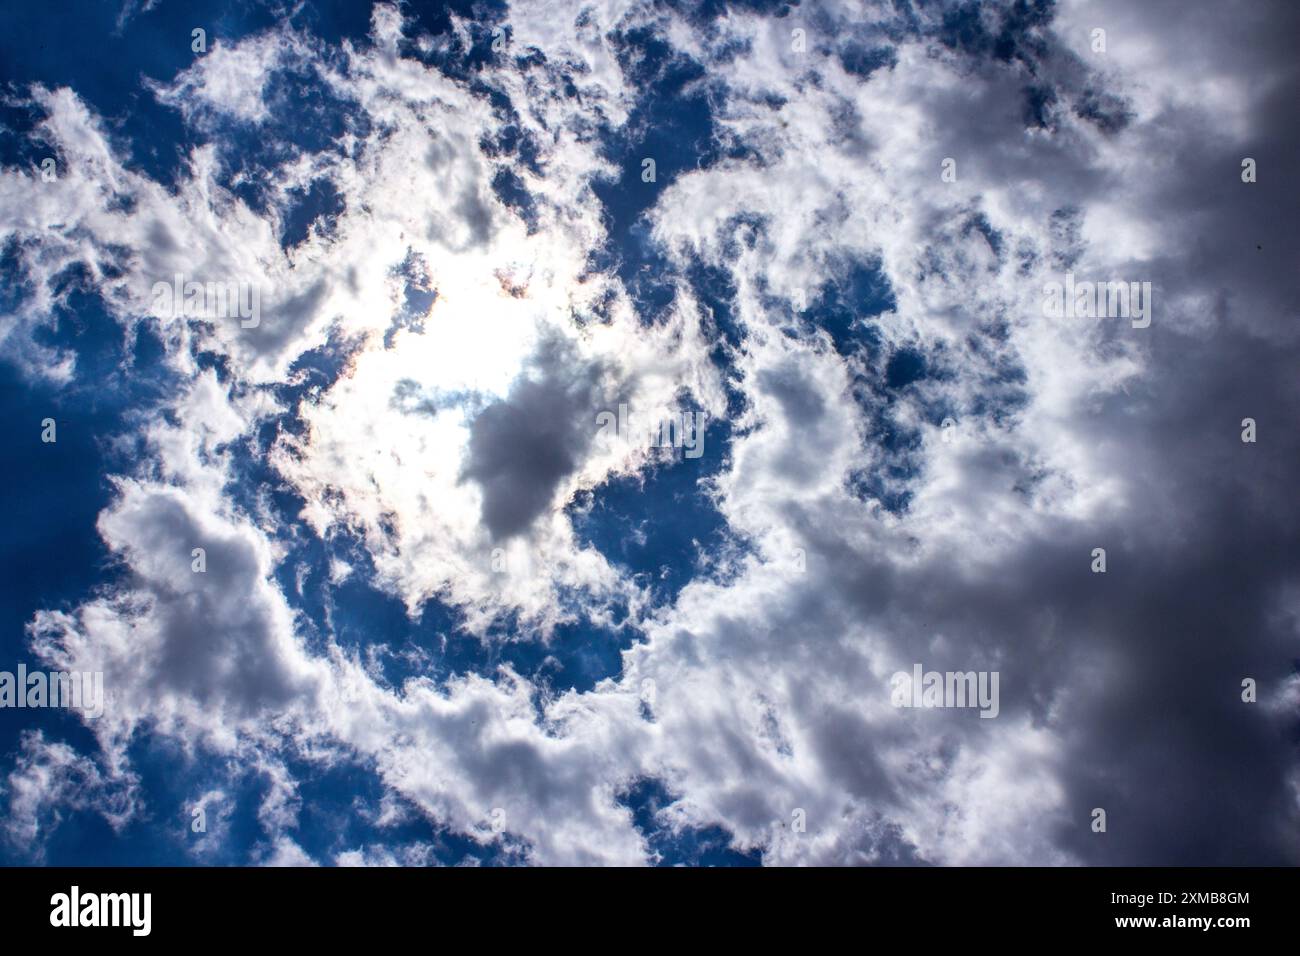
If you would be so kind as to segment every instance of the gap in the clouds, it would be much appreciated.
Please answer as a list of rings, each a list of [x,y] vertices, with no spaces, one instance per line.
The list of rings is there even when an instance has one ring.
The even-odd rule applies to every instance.
[[[726,16],[733,11],[784,18],[789,15],[791,7],[799,7],[798,0],[661,0],[662,6],[679,14],[697,28],[709,29],[716,20]]]
[[[1028,371],[1018,357],[995,349],[1006,341],[1009,334],[1004,321],[982,325],[980,335],[967,342],[970,350],[987,356],[989,372],[979,377],[971,401],[969,412],[972,417],[988,419],[995,427],[1004,428],[1012,425],[1017,415],[1029,405],[1031,395],[1028,386]]]
[[[594,272],[615,271],[630,294],[642,323],[658,324],[674,298],[671,270],[649,235],[645,216],[665,190],[680,176],[699,169],[707,169],[723,159],[755,158],[754,152],[742,143],[731,141],[715,119],[711,97],[722,94],[710,90],[707,71],[700,63],[676,50],[647,26],[609,35],[628,85],[641,92],[625,123],[615,130],[605,125],[601,132],[601,153],[616,169],[613,179],[596,181],[591,188],[603,206],[607,237],[604,245],[590,254],[587,268]],[[644,182],[646,159],[654,160],[654,182]]]
[[[707,492],[707,483],[725,470],[731,446],[730,424],[722,420],[706,425],[701,456],[692,460],[674,448],[673,461],[649,466],[639,474],[612,478],[591,490],[578,493],[565,509],[580,545],[598,550],[611,564],[629,574],[650,592],[655,604],[670,603],[690,581],[701,575],[725,575],[734,562],[712,563],[722,555],[736,557],[748,546],[736,539]]]
[[[142,799],[127,825],[115,832],[104,817],[102,800],[111,793],[118,792],[121,784],[111,784],[111,792],[93,795],[91,805],[81,809],[61,808],[61,822],[50,832],[46,845],[47,862],[52,865],[104,866],[179,866],[199,862],[215,865],[240,865],[249,863],[249,850],[263,835],[257,814],[266,787],[264,777],[244,771],[232,759],[204,754],[188,754],[172,739],[157,736],[147,726],[136,733],[126,751]],[[196,844],[206,836],[192,830],[194,801],[210,790],[221,790],[223,798],[207,805],[207,850],[196,856]],[[97,754],[97,748],[83,748],[83,754]]]
[[[897,56],[894,48],[887,46],[868,46],[854,39],[851,39],[837,50],[840,62],[846,73],[865,80],[878,70],[884,68],[894,68],[897,64]]]
[[[738,316],[737,289],[732,274],[727,268],[696,259],[684,271],[684,277],[692,294],[703,311],[703,328],[713,343],[709,353],[710,360],[718,370],[727,400],[726,418],[736,422],[746,411],[749,403],[735,363],[736,353],[744,347],[746,331]],[[746,252],[752,252],[765,237],[768,222],[760,216],[742,213],[731,217],[717,231],[723,261],[734,262]]]
[[[181,175],[184,155],[207,139],[185,126],[178,110],[160,104],[144,85],[144,79],[165,83],[193,64],[191,31],[198,26],[206,29],[209,51],[216,40],[232,41],[275,24],[276,17],[269,6],[207,2],[184,4],[158,3],[135,14],[118,27],[119,4],[89,4],[75,0],[55,0],[42,4],[8,3],[0,7],[0,85],[12,83],[24,88],[35,81],[52,88],[70,87],[105,119],[108,132],[125,154],[125,164],[174,189]]]
[[[758,850],[742,852],[732,848],[733,836],[720,826],[673,828],[660,814],[678,800],[661,780],[644,777],[619,796],[619,803],[631,810],[634,825],[646,841],[648,849],[657,866],[762,866],[762,853]]]
[[[830,263],[830,276],[811,291],[811,299],[803,311],[776,296],[766,295],[763,302],[769,309],[791,312],[785,334],[798,339],[823,330],[837,353],[846,359],[852,398],[865,414],[869,429],[865,440],[878,461],[870,467],[852,471],[847,482],[849,492],[862,501],[873,501],[894,515],[905,512],[912,497],[907,485],[920,471],[921,430],[896,421],[892,408],[903,392],[931,372],[923,352],[915,348],[888,349],[880,327],[881,317],[897,309],[896,295],[879,259],[872,257],[847,257]]]
[[[1034,79],[1043,75],[1042,63],[1054,54],[1044,35],[1055,14],[1056,0],[1020,0],[1012,4],[983,3],[978,0],[967,0],[944,8],[941,22],[932,34],[945,46],[974,60],[984,60],[1014,66],[1032,80],[1022,87],[1023,98],[1022,119],[1028,129],[1054,129],[1053,109],[1058,99],[1057,92],[1049,85]],[[1104,131],[1108,122],[1122,123],[1122,106],[1117,111],[1110,102],[1103,106],[1097,103],[1099,125]]]
[[[738,320],[736,313],[736,300],[737,290],[730,271],[723,267],[695,261],[686,269],[685,276],[693,294],[706,311],[711,332],[726,348],[735,349],[740,347],[744,339],[744,328]]]
[[[848,356],[861,351],[869,364],[874,364],[880,357],[881,336],[870,320],[898,308],[891,284],[878,258],[853,258],[833,265],[833,275],[818,288],[803,317],[809,326],[826,330],[839,354]]]
[[[420,334],[424,332],[424,321],[437,299],[437,290],[432,287],[428,266],[423,256],[409,248],[405,259],[389,273],[403,281],[403,300],[384,335],[383,343],[386,350],[392,348],[398,332],[404,329]],[[418,385],[410,380],[403,380],[398,387],[398,393],[404,397]]]
[[[916,403],[924,404],[915,387],[938,372],[920,348],[903,346],[893,350],[884,361],[879,360],[865,372],[861,370],[854,374],[853,397],[866,413],[867,431],[865,440],[874,460],[872,466],[851,470],[847,483],[849,493],[860,500],[877,502],[885,511],[895,515],[903,515],[912,501],[911,485],[920,476],[923,464],[923,430],[910,421],[910,416],[897,414],[900,401],[905,397]],[[942,416],[933,424],[941,425]]]
[[[523,863],[522,849],[512,840],[498,840],[486,845],[443,826],[436,825],[410,801],[386,787],[370,761],[356,761],[340,755],[328,765],[286,757],[285,768],[298,783],[296,796],[300,802],[296,825],[286,832],[309,856],[323,864],[334,863],[340,853],[374,845],[397,853],[406,848],[418,848],[429,854],[428,863],[448,866],[467,865],[499,866]]]
[[[506,167],[500,167],[491,181],[492,189],[500,201],[517,214],[527,227],[527,235],[533,235],[538,231],[540,222],[535,201],[522,180],[514,171]]]
[[[33,177],[32,189],[39,188],[42,161],[48,158],[56,158],[56,172],[58,168],[55,151],[43,142],[36,127],[45,116],[44,112],[35,102],[0,102],[0,167],[15,167],[21,172]],[[11,273],[9,268],[0,270],[0,278]]]
[[[52,278],[49,284],[50,292],[60,303],[53,311],[51,324],[36,326],[31,335],[31,340],[42,347],[75,353],[75,373],[68,390],[80,402],[97,407],[116,409],[123,417],[143,404],[150,404],[169,396],[168,388],[174,377],[162,363],[165,350],[152,322],[142,320],[125,329],[105,307],[96,287],[98,281],[84,264],[78,262]],[[103,266],[102,278],[110,281],[120,274],[113,266]],[[167,377],[167,382],[149,376],[148,372]]]
[[[831,275],[813,291],[813,298],[802,314],[792,308],[792,319],[786,326],[787,334],[798,338],[820,329],[828,335],[834,348],[847,362],[852,400],[862,409],[868,429],[865,439],[873,464],[850,472],[846,490],[861,501],[874,503],[893,515],[905,514],[912,499],[911,487],[922,471],[923,430],[911,422],[911,414],[899,414],[901,403],[919,407],[936,428],[953,411],[930,395],[925,384],[951,377],[937,353],[917,343],[890,346],[880,326],[885,316],[898,308],[893,288],[878,257],[851,257],[832,263]],[[964,223],[965,234],[978,231],[997,254],[1001,248],[1001,237],[976,215]],[[781,299],[768,295],[764,300],[769,309],[790,309]]]
[[[512,31],[503,22],[508,12],[506,0],[411,0],[403,5],[403,38],[399,45],[399,54],[435,67],[446,76],[463,81],[470,81],[499,55],[491,49],[495,30],[499,28],[508,45]],[[452,16],[459,19],[470,39],[467,47],[459,31],[453,28]]]
[[[344,211],[345,203],[333,182],[325,177],[313,181],[306,189],[290,191],[290,202],[283,216],[283,226],[280,240],[282,248],[291,249],[307,239],[313,225],[317,223],[317,231],[327,239],[335,233],[338,218]]]
[[[618,268],[640,321],[648,326],[663,321],[677,297],[680,282],[684,283],[702,310],[702,326],[704,333],[711,341],[708,357],[719,373],[727,403],[726,416],[729,421],[737,421],[749,405],[734,360],[736,351],[743,347],[746,331],[738,316],[735,282],[727,269],[697,260],[678,273],[662,249],[648,241],[639,244],[639,262],[635,275],[626,271],[629,260],[609,256],[607,251],[591,256],[586,266],[589,271],[601,267]],[[723,227],[725,256],[734,257],[740,241],[752,250],[765,224],[758,217],[741,215],[733,218]],[[637,223],[631,230],[638,235],[645,231],[645,223]],[[606,318],[598,306],[596,318]]]
[[[875,8],[870,19],[860,20],[845,16],[833,6],[805,5],[798,7],[796,17],[791,19],[790,28],[801,27],[807,30],[808,51],[817,58],[834,56],[845,73],[864,82],[881,69],[893,69],[897,64],[896,47],[921,36],[921,21],[911,3],[906,0],[897,0],[891,8]],[[814,72],[814,82],[821,81]]]
[[[949,48],[976,57],[990,57],[1005,63],[1020,61],[1031,68],[1045,55],[1046,47],[1038,32],[1049,24],[1055,12],[1056,0],[1018,0],[1012,4],[985,3],[980,0],[966,0],[944,7],[941,25],[936,32],[937,38]]]
[[[494,135],[485,134],[479,141],[479,148],[484,155],[495,160],[514,159],[535,175],[543,175],[543,170],[540,164],[540,147],[534,135],[522,127],[520,118],[507,95],[487,85],[480,85],[476,90],[486,96],[501,124]]]
[[[278,192],[279,167],[300,155],[343,151],[343,133],[353,133],[363,141],[370,131],[369,119],[354,103],[338,98],[313,63],[290,63],[268,73],[261,95],[269,113],[265,121],[254,124],[213,116],[206,106],[199,107],[202,122],[187,125],[179,109],[159,102],[145,81],[166,85],[220,45],[229,46],[279,24],[281,12],[270,4],[197,3],[188,5],[158,4],[135,13],[117,30],[112,5],[73,4],[65,17],[47,6],[7,5],[0,17],[0,81],[42,82],[51,87],[69,86],[103,118],[109,135],[127,167],[141,172],[172,190],[185,178],[187,157],[194,148],[213,143],[224,161],[216,178],[260,215],[268,213]],[[336,45],[343,36],[360,37],[369,30],[369,4],[309,4],[289,18],[296,24],[303,20],[329,43]],[[0,136],[0,160],[27,164],[50,153],[34,144],[15,148],[12,134]],[[7,109],[4,123],[25,140],[37,117],[32,110]],[[191,30],[206,29],[207,53],[192,52]],[[22,45],[9,38],[29,37]]]
[[[924,467],[924,424],[934,428],[961,427],[968,434],[976,422],[984,422],[995,428],[1007,428],[1028,402],[1027,373],[1017,357],[1005,350],[1009,332],[1005,319],[996,318],[978,322],[956,352],[941,342],[927,348],[919,343],[896,346],[884,360],[854,374],[853,397],[865,413],[868,426],[866,442],[874,460],[872,466],[851,472],[847,490],[862,501],[874,501],[891,514],[902,515],[911,504],[913,487]],[[964,408],[953,405],[950,390],[940,387],[953,381],[957,365],[961,365],[969,394]]]
[[[39,328],[33,338],[43,346],[76,354],[74,381],[61,386],[27,377],[8,361],[0,361],[0,468],[5,476],[0,502],[6,513],[6,531],[0,551],[0,573],[6,585],[0,592],[0,669],[13,670],[21,661],[31,669],[44,669],[28,650],[25,628],[38,610],[71,610],[98,588],[112,588],[125,577],[125,569],[111,558],[96,529],[98,514],[112,502],[109,474],[131,472],[140,452],[132,434],[175,381],[163,362],[164,347],[150,326],[142,322],[128,332],[109,315],[80,267],[68,270],[53,283],[67,303],[56,307],[51,326]],[[21,730],[39,726],[60,739],[89,738],[79,724],[54,710],[24,711],[0,709],[0,753],[12,755]],[[42,442],[43,419],[55,419],[56,441]],[[21,291],[6,287],[4,297],[16,302]]]
[[[1120,132],[1127,128],[1136,115],[1130,102],[1120,95],[1090,87],[1085,90],[1074,106],[1074,112],[1080,118],[1092,123],[1105,134],[1112,134]]]
[[[977,232],[984,238],[997,260],[999,267],[1004,261],[1004,243],[1002,234],[992,226],[985,213],[981,211],[972,214],[964,223],[960,234],[963,239],[968,238],[973,232]],[[990,265],[988,270],[996,273],[997,267]]]
[[[926,376],[927,367],[924,354],[915,349],[905,347],[894,351],[886,365],[885,378],[887,387],[891,389],[900,389],[922,379]]]
[[[464,612],[435,598],[426,600],[412,619],[402,601],[370,583],[375,579],[369,557],[358,544],[347,553],[352,573],[342,582],[310,577],[298,604],[312,618],[322,646],[327,634],[344,652],[357,657],[380,684],[396,694],[409,679],[429,679],[439,688],[470,673],[494,680],[504,665],[533,684],[538,694],[533,703],[541,710],[545,699],[571,691],[589,692],[602,680],[618,677],[622,668],[622,652],[633,645],[639,633],[631,624],[628,607],[622,601],[601,609],[611,616],[608,624],[595,621],[578,593],[562,601],[569,618],[545,634],[521,621],[516,612],[497,619],[482,636],[466,631]],[[285,567],[281,578],[295,577],[296,570]]]
[[[594,621],[584,606],[581,592],[562,595],[561,604],[571,618],[558,624],[546,635],[523,625],[514,613],[490,627],[486,640],[467,644],[462,640],[452,661],[478,673],[490,673],[503,664],[531,681],[539,693],[533,698],[540,718],[547,698],[573,691],[580,693],[590,692],[600,681],[618,678],[622,671],[622,654],[639,639],[640,633],[632,624],[626,602],[620,600],[605,608],[611,619],[608,625]]]
[[[1057,94],[1051,87],[1041,84],[1027,84],[1022,90],[1025,100],[1022,112],[1022,119],[1027,128],[1054,131],[1055,127],[1052,117],[1052,109],[1057,101]]]
[[[58,817],[45,833],[43,865],[88,867],[103,866],[183,866],[189,861],[173,836],[170,840],[149,822],[136,820],[117,832],[99,807],[73,807],[66,804],[58,808]],[[31,863],[30,859],[16,858],[14,864]]]
[[[312,0],[312,2],[296,5],[288,15],[288,21],[292,27],[310,32],[331,45],[340,45],[347,39],[359,44],[367,40],[370,32],[373,3],[368,0]],[[283,15],[283,7],[276,11]]]
[[[268,116],[257,124],[227,119],[213,120],[212,140],[218,144],[222,162],[216,177],[218,183],[245,202],[257,215],[271,215],[281,203],[283,168],[306,154],[319,163],[331,157],[356,159],[357,144],[365,141],[373,129],[368,115],[356,102],[339,96],[314,64],[291,63],[270,73],[261,92]],[[301,191],[291,191],[283,215],[282,234],[289,237],[299,228],[304,238],[307,231],[300,218],[312,212],[312,190],[317,197],[316,215],[337,215],[344,206],[335,186],[321,176],[308,185],[308,196],[303,199]],[[289,247],[296,243],[282,240],[282,246]]]
[[[287,383],[276,384],[273,388],[276,398],[287,410],[284,414],[262,423],[259,440],[264,450],[280,431],[297,436],[305,435],[307,422],[299,416],[299,405],[304,401],[316,398],[336,383],[349,363],[365,345],[364,335],[347,336],[338,327],[330,329],[324,344],[301,353],[290,366]]]
[[[870,441],[885,451],[884,461],[869,468],[853,469],[847,480],[847,488],[850,494],[862,501],[876,502],[886,511],[896,516],[906,514],[914,495],[909,486],[921,473],[921,456],[922,438],[919,429],[903,427],[892,421],[882,417],[869,436]]]
[[[92,794],[85,807],[60,806],[58,824],[50,828],[45,843],[45,862],[52,865],[107,866],[247,865],[266,858],[278,836],[288,836],[316,862],[331,864],[343,852],[365,847],[418,851],[399,859],[441,865],[507,865],[522,862],[523,849],[510,839],[485,844],[434,823],[409,801],[387,789],[371,761],[357,759],[340,750],[317,762],[269,749],[264,760],[250,761],[244,756],[212,754],[201,749],[187,753],[175,741],[144,728],[132,740],[127,755],[142,800],[127,825],[115,832],[102,812],[107,806],[125,807],[125,790],[119,783]],[[264,809],[280,801],[270,772],[278,762],[293,788],[285,791],[282,825],[265,818]],[[29,862],[20,848],[3,847],[0,863]],[[195,809],[202,799],[204,830],[195,830]],[[92,740],[78,749],[84,755],[96,753]]]
[[[469,83],[471,92],[488,100],[498,121],[495,135],[483,134],[478,145],[483,155],[497,163],[490,186],[499,200],[525,223],[528,235],[534,235],[540,226],[536,200],[528,190],[524,180],[514,167],[520,167],[539,177],[545,174],[540,162],[541,148],[534,134],[524,128],[520,117],[508,95],[476,78]],[[548,69],[540,52],[533,50],[534,57],[516,58],[516,65],[525,71],[533,67]]]

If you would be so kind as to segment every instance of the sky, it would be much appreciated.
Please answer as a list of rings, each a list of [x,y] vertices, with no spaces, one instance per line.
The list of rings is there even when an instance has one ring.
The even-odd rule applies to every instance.
[[[52,2],[0,11],[0,503],[0,862],[7,865],[1118,866],[1300,864],[1300,214],[1296,3],[1085,0],[821,2],[101,2]],[[53,673],[85,681],[79,707],[42,692]]]

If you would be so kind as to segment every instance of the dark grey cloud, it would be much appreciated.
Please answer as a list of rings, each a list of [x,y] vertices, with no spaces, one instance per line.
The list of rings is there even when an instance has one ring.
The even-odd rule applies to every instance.
[[[1010,256],[1063,269],[1088,260],[1090,243],[1142,248],[1122,227],[1145,223],[1158,241],[1131,266],[1158,289],[1154,324],[1140,334],[1117,322],[1071,356],[1040,350],[1011,327],[1023,317],[979,316],[972,297],[937,295],[926,328],[954,334],[928,342],[896,315],[899,339],[924,357],[926,373],[891,396],[838,394],[840,378],[821,363],[771,351],[744,355],[746,397],[771,412],[718,481],[720,512],[739,524],[749,517],[735,485],[765,488],[772,517],[807,549],[807,573],[742,603],[725,590],[699,615],[657,607],[663,638],[628,651],[661,682],[653,731],[672,749],[648,757],[635,719],[618,724],[614,690],[602,687],[570,729],[482,736],[504,705],[490,694],[456,712],[442,697],[431,710],[450,712],[412,761],[423,768],[442,745],[459,749],[438,789],[518,796],[511,818],[555,859],[612,860],[594,838],[602,788],[650,771],[673,777],[686,808],[735,832],[772,834],[777,793],[809,808],[819,862],[922,862],[963,838],[956,826],[919,849],[928,822],[998,813],[949,801],[1006,794],[1003,783],[1062,790],[1026,805],[1049,808],[1046,817],[971,827],[1004,845],[960,850],[957,860],[1147,864],[1299,863],[1297,713],[1284,702],[1300,656],[1300,430],[1300,276],[1296,269],[1297,73],[1291,39],[1300,32],[1300,6],[1281,3],[1235,8],[1155,0],[1089,7],[1117,51],[1154,40],[1149,70],[1081,58],[1050,30],[1051,5],[964,5],[948,31],[950,6],[897,7],[895,36],[845,35],[838,59],[854,76],[903,68],[876,44],[922,34],[933,41],[921,70],[953,57],[932,83],[891,87],[923,116],[928,187],[939,191],[938,160],[955,156],[963,185],[978,184],[959,209],[870,164],[888,153],[890,127],[836,90],[830,121],[859,176],[880,176],[901,227],[918,222],[925,246],[911,263],[933,287],[996,280]],[[182,494],[137,492],[103,524],[115,551],[130,551],[131,584],[112,607],[148,641],[140,695],[201,704],[211,715],[265,715],[311,693],[310,680],[283,650],[289,627],[252,528],[204,524]],[[464,480],[482,491],[481,522],[494,541],[528,534],[585,459],[608,395],[607,372],[558,338],[545,337],[505,397],[486,405],[428,382],[399,384],[392,404],[410,415],[473,408]],[[982,524],[993,540],[928,550],[917,537],[936,532],[815,491],[852,415],[933,421],[947,397],[976,398],[955,414],[971,427],[951,501],[1011,503],[1016,529]],[[1086,474],[1114,475],[1122,495],[1087,522],[1034,497],[1050,474],[1017,419],[1045,384],[1130,348],[1142,372],[1120,389],[1101,381],[1086,407],[1057,409],[1061,442],[1084,452]],[[891,712],[881,662],[920,661],[929,669],[1000,671],[1000,720],[982,720],[969,711]],[[429,170],[448,170],[448,218],[431,213],[428,231],[452,251],[488,245],[496,223],[484,187],[450,177],[460,153],[442,138],[426,154]],[[1044,195],[1040,244],[997,246],[962,245],[973,221],[998,218],[978,190]],[[266,354],[285,352],[318,320],[328,292],[326,281],[304,282],[240,339]],[[1240,103],[1168,103],[1153,116],[1134,101],[1181,71],[1241,80]],[[921,491],[941,465],[919,439],[891,480]],[[954,785],[970,755],[996,762],[987,789]],[[847,234],[857,210],[845,199],[816,231]],[[1028,758],[1015,747],[1028,724],[1056,747]],[[145,236],[162,265],[179,246],[160,224]],[[1130,206],[1107,217],[1117,234],[1097,238],[1097,210],[1120,194]],[[412,724],[366,727],[370,740],[404,739]],[[788,443],[763,456],[763,428],[786,428]],[[192,545],[207,547],[206,575],[186,571]],[[846,378],[880,379],[860,355],[848,363]],[[835,13],[809,12],[820,35],[836,36]],[[1258,160],[1259,182],[1240,182],[1242,157]],[[1259,681],[1259,703],[1240,700],[1242,677]],[[1240,442],[1241,418],[1258,421],[1259,442]],[[1093,547],[1108,549],[1107,574],[1089,570]],[[1108,833],[1090,831],[1092,807],[1107,809]]]
[[[1227,115],[1170,104],[1151,118],[1100,126],[1142,161],[1120,180],[1064,125],[1058,138],[1024,138],[1015,67],[986,64],[967,85],[933,100],[937,153],[993,184],[1029,182],[1058,198],[1053,233],[1064,269],[1089,251],[1083,224],[1092,210],[1121,193],[1137,200],[1126,215],[1158,226],[1158,252],[1132,265],[1157,288],[1155,321],[1140,336],[1120,322],[1101,330],[1100,353],[1135,347],[1144,369],[1131,384],[1074,410],[1065,438],[1087,449],[1093,465],[1119,479],[1125,497],[1094,523],[1053,517],[991,563],[980,553],[949,553],[909,563],[905,530],[864,551],[858,529],[834,527],[814,504],[789,502],[785,518],[808,548],[808,577],[784,608],[763,608],[764,626],[722,627],[713,640],[719,659],[757,667],[779,653],[792,688],[787,699],[826,773],[868,805],[905,818],[896,781],[874,769],[920,715],[930,728],[918,750],[918,779],[939,788],[961,743],[999,734],[1022,717],[1058,735],[1053,774],[1065,793],[1060,817],[1037,821],[1053,845],[1084,863],[1102,865],[1295,864],[1300,861],[1300,717],[1286,693],[1300,669],[1300,375],[1300,273],[1295,269],[1300,200],[1292,185],[1300,151],[1294,104],[1300,101],[1300,72],[1282,37],[1300,34],[1300,7],[1261,5],[1242,18],[1214,5],[1157,4],[1124,10],[1143,27],[1139,38],[1115,20],[1110,42],[1161,40],[1161,56],[1180,49],[1189,74],[1229,66],[1246,95]],[[799,685],[800,672],[864,675],[863,694],[888,695],[887,685],[871,685],[860,652],[842,637],[865,624],[894,656],[940,670],[1000,670],[1001,720],[967,720],[970,714],[899,712],[899,734],[837,713],[822,684]],[[1032,491],[1042,465],[1012,440],[968,449],[961,494],[976,501],[985,489]],[[1123,91],[1097,93],[1098,77],[1072,55],[1048,44],[1040,80],[1054,84],[1058,104],[1109,96],[1111,105],[1128,103]],[[815,404],[788,369],[760,373],[756,385],[778,401],[790,424],[816,422]],[[966,380],[981,370],[963,354],[946,363],[947,373]],[[1241,183],[1241,158],[1259,162],[1259,182]],[[1091,551],[1107,548],[1108,573],[1091,573]],[[1259,703],[1241,701],[1241,680],[1259,681]],[[1243,417],[1259,422],[1259,442],[1241,442]],[[1012,340],[999,346],[1021,368],[1041,357],[1016,353]],[[1106,834],[1090,829],[1095,806],[1108,811]],[[730,756],[734,749],[721,737],[711,743]],[[681,636],[680,657],[696,640]],[[1111,23],[1102,4],[1096,22]]]
[[[600,366],[583,362],[574,354],[572,346],[550,336],[542,339],[523,376],[515,382],[506,398],[485,407],[472,422],[468,460],[462,476],[479,484],[482,492],[482,522],[496,541],[526,532],[530,524],[546,510],[562,480],[576,469],[596,432],[596,416],[601,407],[599,385],[603,374]]]

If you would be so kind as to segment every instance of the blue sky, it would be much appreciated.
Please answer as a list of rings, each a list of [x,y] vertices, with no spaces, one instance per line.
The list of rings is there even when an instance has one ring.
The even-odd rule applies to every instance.
[[[0,671],[102,674],[103,711],[0,706],[0,861],[9,864],[431,865],[1272,864],[1298,859],[1300,635],[1295,228],[1294,9],[1265,1],[1235,12],[1204,4],[1094,2],[195,4],[154,1],[7,8],[0,16],[0,393],[7,523],[0,554]],[[999,676],[997,706],[899,706],[890,684],[914,669]],[[1148,289],[1149,324],[1124,310],[1062,318],[1047,312],[1044,288],[1068,280]]]

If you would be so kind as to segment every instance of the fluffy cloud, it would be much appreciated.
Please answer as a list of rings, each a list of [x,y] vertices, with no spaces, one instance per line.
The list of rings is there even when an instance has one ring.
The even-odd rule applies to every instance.
[[[731,10],[709,19],[607,3],[573,14],[542,2],[511,7],[509,49],[478,64],[473,81],[439,64],[491,39],[490,25],[457,20],[436,38],[388,4],[375,7],[370,38],[331,49],[289,26],[219,46],[154,93],[214,140],[195,148],[175,191],[130,166],[75,91],[32,89],[62,174],[50,184],[19,168],[0,171],[3,233],[28,292],[0,330],[30,374],[75,380],[75,355],[53,353],[39,332],[67,302],[56,276],[79,262],[117,322],[157,329],[181,387],[139,431],[148,456],[122,475],[98,528],[123,575],[75,609],[37,612],[30,640],[51,666],[104,671],[111,707],[93,728],[116,778],[129,773],[128,742],[146,732],[253,761],[274,783],[259,810],[258,863],[299,865],[297,773],[357,759],[436,825],[522,861],[569,864],[646,862],[654,853],[626,801],[638,781],[658,779],[674,797],[655,824],[674,833],[717,826],[768,863],[1294,863],[1295,759],[1279,731],[1295,710],[1285,665],[1296,636],[1294,462],[1296,280],[1285,260],[1295,205],[1279,173],[1297,158],[1284,98],[1296,74],[1272,19],[1207,10],[1190,19],[1109,3],[930,11],[809,5],[780,16]],[[576,620],[610,626],[621,607],[640,638],[592,689],[554,689],[512,664],[381,680],[280,575],[304,541],[326,549],[333,589],[359,575],[416,619],[435,602],[474,640],[547,640]],[[667,599],[574,528],[579,496],[681,467],[700,469],[692,488],[743,546]],[[331,144],[272,161],[256,211],[235,181],[226,124],[273,128],[272,78],[309,65],[349,121]],[[650,83],[677,67],[706,104],[711,161],[673,166],[670,143],[646,139],[663,179],[639,183],[642,156],[610,144],[640,141]],[[638,410],[698,411],[729,426],[700,462],[667,459],[634,434],[603,440],[596,422],[624,402]],[[893,707],[889,676],[918,662],[931,670],[999,672],[1000,715]],[[1045,316],[1042,288],[1070,271],[1082,280],[1151,282],[1152,324]],[[262,322],[158,314],[150,291],[176,274],[264,289]],[[83,757],[34,740],[10,777],[12,815],[30,838]],[[339,210],[294,246],[281,242],[303,190],[328,182]],[[346,866],[424,862],[434,851],[413,842],[338,849],[329,860]],[[1258,678],[1263,707],[1240,702],[1241,678]],[[1241,418],[1259,420],[1260,442],[1239,441]],[[1259,160],[1259,183],[1241,182],[1242,157]],[[1111,830],[1091,833],[1092,808],[1107,808]],[[1095,547],[1108,549],[1107,574],[1090,571]],[[1104,55],[1089,44],[1094,24],[1108,29]],[[322,355],[338,372],[312,379]]]

